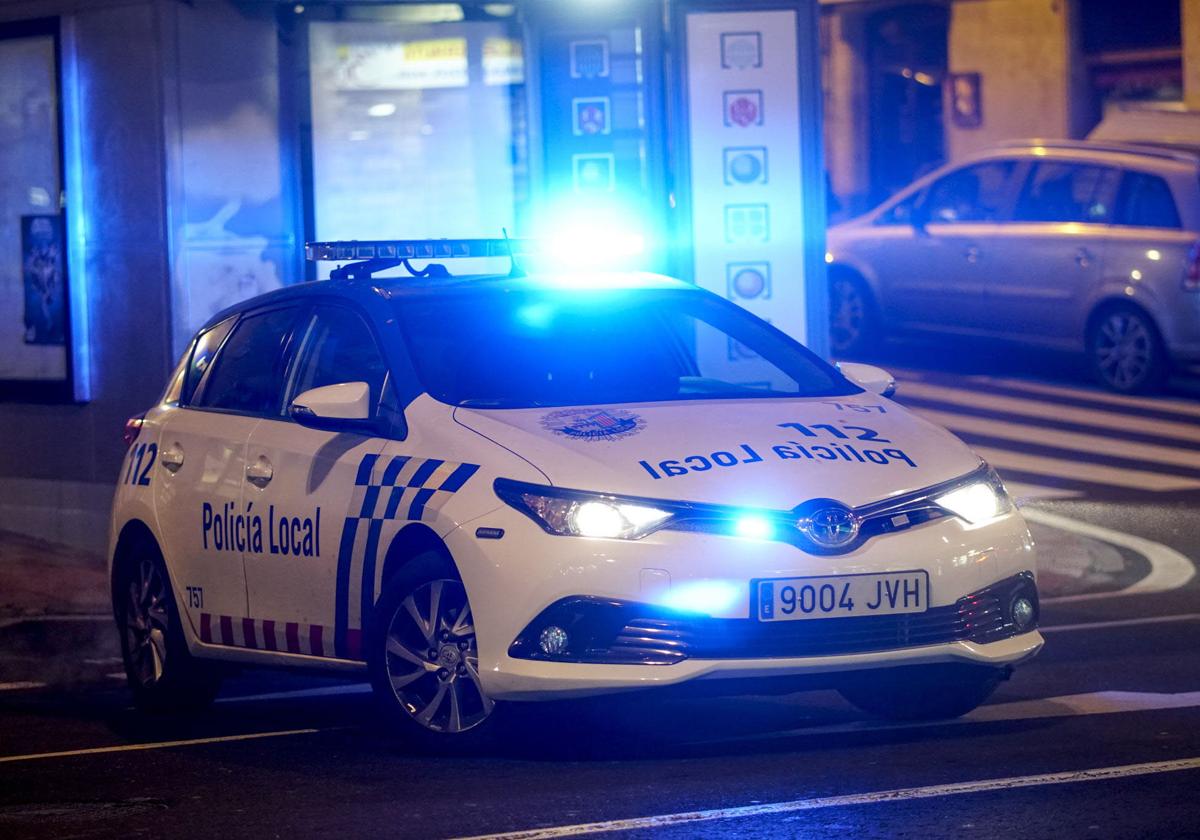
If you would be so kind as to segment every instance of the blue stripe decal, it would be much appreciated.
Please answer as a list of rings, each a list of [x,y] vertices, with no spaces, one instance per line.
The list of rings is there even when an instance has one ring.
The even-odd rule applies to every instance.
[[[378,549],[383,522],[377,519],[371,521],[368,532],[362,571],[362,581],[360,601],[360,621],[365,629],[366,622],[374,605],[374,580]]]
[[[426,503],[433,496],[436,491],[431,488],[423,488],[418,490],[410,507],[408,515],[409,520],[419,521],[422,517]]]
[[[439,489],[444,491],[455,492],[461,488],[471,476],[473,476],[478,470],[480,466],[472,464],[460,464],[442,484]]]
[[[422,487],[429,478],[444,462],[436,459],[428,459],[421,465],[410,480],[407,486],[414,487]]]
[[[379,457],[377,454],[370,454],[365,456],[360,464],[356,478],[355,484],[358,486],[366,486],[370,484],[370,478],[374,467]]]
[[[401,470],[404,466],[410,460],[410,456],[395,456],[390,463],[384,473],[381,483],[385,486],[394,486],[397,478]]]
[[[365,490],[362,506],[359,516],[363,518],[369,518],[373,517],[380,490],[379,486],[372,485]]]
[[[390,496],[387,503],[384,515],[384,519],[389,520],[394,519],[404,492],[406,488],[402,486],[400,487],[394,487],[390,488]]]
[[[346,653],[345,637],[348,626],[348,594],[353,550],[359,519],[355,517],[347,517],[343,529],[339,548],[336,579],[334,639],[336,656],[345,657]]]

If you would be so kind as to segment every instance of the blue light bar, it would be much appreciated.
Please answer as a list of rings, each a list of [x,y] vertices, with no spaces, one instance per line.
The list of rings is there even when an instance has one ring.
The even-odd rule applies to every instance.
[[[453,239],[333,241],[307,243],[305,247],[306,259],[313,261],[435,259],[439,260],[469,258],[507,258],[512,255],[534,254],[538,252],[535,241],[527,239],[499,239]]]

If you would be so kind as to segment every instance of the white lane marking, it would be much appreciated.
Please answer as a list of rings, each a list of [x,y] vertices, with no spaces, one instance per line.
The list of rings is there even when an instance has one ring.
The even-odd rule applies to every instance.
[[[318,733],[332,730],[328,729],[305,728],[301,729],[253,733],[171,741],[132,744],[11,756],[0,756],[0,763],[6,763],[79,756],[150,750],[252,740]]]
[[[1061,476],[1076,480],[1153,491],[1174,491],[1200,488],[1200,480],[1169,475],[1148,471],[1122,468],[1062,458],[1035,455],[985,446],[974,445],[972,449],[1003,474],[1004,470],[1011,470],[1049,476]]]
[[[1189,558],[1168,546],[1137,536],[1068,518],[1041,510],[1026,508],[1021,511],[1027,520],[1051,527],[1093,538],[1132,550],[1144,556],[1151,565],[1151,573],[1126,588],[1115,592],[1104,592],[1044,598],[1042,603],[1062,603],[1169,591],[1186,585],[1196,574],[1196,567]]]
[[[1200,769],[1200,757],[1061,772],[953,783],[735,807],[533,829],[476,836],[459,840],[538,840],[600,833],[669,827],[721,820],[730,820],[828,808],[884,803],[1060,784],[1110,780],[1154,774]]]
[[[28,690],[46,687],[47,684],[43,682],[23,681],[0,683],[0,691],[9,691]]]
[[[216,703],[239,703],[280,700],[310,697],[320,697],[344,695],[355,695],[368,693],[372,690],[370,684],[360,683],[356,684],[341,685],[239,696],[217,698]]]
[[[1032,421],[1051,419],[1122,431],[1136,431],[1200,443],[1200,425],[1142,417],[1131,414],[1111,413],[1042,401],[995,395],[984,392],[922,383],[911,383],[899,393],[902,404],[904,395],[977,408],[1027,416]]]
[[[1002,438],[1018,443],[1033,443],[1057,448],[1200,469],[1200,450],[1195,450],[1128,441],[1119,438],[1065,431],[923,408],[915,408],[914,412],[926,419],[957,432],[972,433]]]
[[[1200,417],[1200,402],[1165,398],[1142,398],[1120,395],[1103,391],[1057,386],[1042,383],[985,376],[969,376],[968,381],[1007,387],[1028,392],[1082,399],[1135,409],[1159,409]]]
[[[1112,627],[1123,627],[1192,621],[1200,620],[1200,613],[1186,613],[1162,616],[1153,616],[1131,619],[1101,621],[1045,626],[1041,626],[1037,629],[1043,634],[1059,632],[1068,632],[1085,630],[1104,629]]]

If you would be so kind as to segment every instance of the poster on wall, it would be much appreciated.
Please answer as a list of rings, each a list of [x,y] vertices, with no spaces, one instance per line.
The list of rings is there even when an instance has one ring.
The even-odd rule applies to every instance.
[[[737,303],[802,342],[806,339],[805,232],[801,182],[802,154],[814,154],[812,149],[801,149],[800,55],[795,10],[772,9],[734,12],[707,11],[686,13],[686,73],[694,282]],[[779,373],[740,344],[698,335],[697,346],[708,367],[733,381],[761,387],[787,385],[771,379]]]
[[[66,323],[64,249],[61,217],[57,215],[23,215],[21,219],[21,255],[24,296],[24,343],[32,345],[49,345],[66,346]]]

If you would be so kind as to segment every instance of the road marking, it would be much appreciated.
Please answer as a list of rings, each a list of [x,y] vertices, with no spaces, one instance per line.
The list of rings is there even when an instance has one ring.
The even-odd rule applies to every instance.
[[[305,728],[301,729],[253,733],[171,741],[120,745],[114,746],[11,756],[0,756],[0,763],[20,762],[47,759],[126,752],[162,749],[191,746],[319,733],[330,729]]]
[[[0,683],[0,691],[9,691],[26,690],[42,688],[48,684],[42,682],[22,681]]]
[[[346,695],[354,695],[370,693],[372,689],[369,683],[358,683],[354,684],[341,685],[239,696],[217,698],[216,703],[240,703],[279,700],[313,697],[320,697]]]
[[[8,618],[0,620],[0,629],[31,622],[109,622],[114,620],[112,614],[59,615],[32,615]]]
[[[1005,484],[1014,500],[1020,506],[1029,501],[1042,500],[1069,499],[1078,498],[1084,495],[1082,491],[1042,486],[1035,484],[1005,480]]]
[[[1122,468],[1067,459],[1035,455],[976,445],[971,449],[984,458],[1003,475],[1005,469],[1042,475],[1060,476],[1073,480],[1112,485],[1144,490],[1163,491],[1176,491],[1200,488],[1200,480],[1147,471]]]
[[[1043,634],[1084,630],[1103,629],[1113,627],[1124,627],[1200,620],[1200,613],[1188,613],[1163,616],[1154,616],[1131,619],[1089,622],[1082,623],[1042,626],[1037,629]]]
[[[1193,401],[1163,398],[1148,399],[1115,394],[1103,391],[1056,386],[1042,383],[986,376],[970,376],[969,381],[1054,396],[1082,399],[1136,409],[1159,409],[1200,417],[1200,403]]]
[[[914,408],[913,412],[928,420],[957,432],[972,433],[1010,440],[1015,443],[1032,443],[1063,449],[1200,469],[1200,451],[1123,440],[1119,438],[1031,426],[1008,421],[964,415],[934,409]]]
[[[1109,428],[1119,432],[1136,431],[1163,437],[1169,437],[1200,443],[1200,425],[1141,417],[1131,414],[1112,413],[1014,397],[1001,396],[973,390],[921,383],[914,383],[906,386],[900,394],[901,403],[905,395],[951,404],[1026,416],[1035,424],[1040,419],[1051,419],[1095,427]]]
[[[730,820],[828,808],[875,804],[1060,784],[1119,779],[1147,775],[1200,769],[1200,757],[1164,761],[935,785],[762,804],[570,825],[482,835],[461,840],[540,840],[589,834],[669,827],[722,820]]]
[[[1043,598],[1042,603],[1062,603],[1169,591],[1186,585],[1196,574],[1196,567],[1189,558],[1168,546],[1130,534],[1079,521],[1037,509],[1026,508],[1021,511],[1028,521],[1093,538],[1132,550],[1144,556],[1151,565],[1151,573],[1122,590]]]

